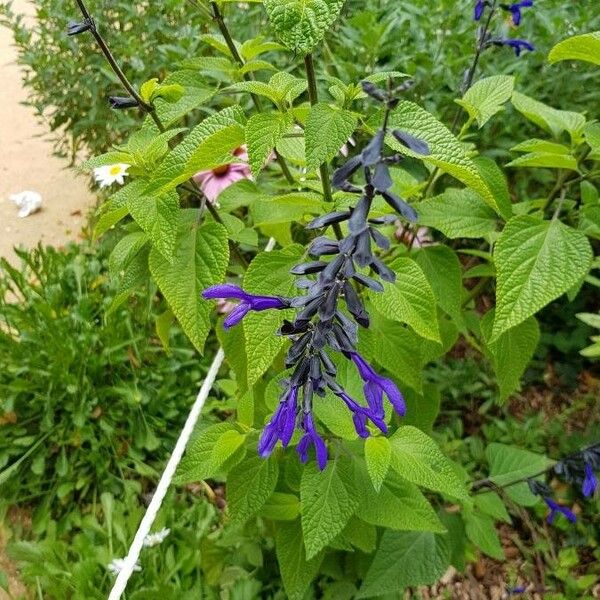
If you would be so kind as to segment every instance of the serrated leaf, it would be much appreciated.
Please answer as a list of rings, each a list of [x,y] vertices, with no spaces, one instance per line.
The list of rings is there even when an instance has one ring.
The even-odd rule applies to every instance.
[[[435,442],[427,435],[415,427],[409,426],[404,426],[399,428],[390,439],[392,451],[391,465],[402,477],[415,484],[444,493],[459,499],[465,499],[469,496],[464,486],[458,478],[456,472],[451,463],[442,453]]]
[[[589,62],[600,66],[600,31],[574,36],[560,42],[552,48],[548,56],[548,61],[552,64],[560,61],[569,60],[579,60]]]
[[[520,379],[533,356],[539,341],[540,335],[538,323],[534,317],[530,317],[518,325],[505,332],[493,343],[486,343],[490,353],[500,392],[500,400],[504,401],[515,391],[519,389]],[[489,311],[482,321],[481,326],[485,336],[489,339],[491,333],[493,321],[493,311]]]
[[[433,584],[446,570],[449,564],[450,556],[449,546],[444,537],[430,532],[407,532],[385,531],[382,537],[378,548],[358,594],[356,598],[367,598],[403,592],[406,587]]]
[[[465,515],[465,528],[467,536],[482,552],[497,560],[505,560],[505,555],[496,530],[493,519],[488,515],[470,512]]]
[[[377,542],[377,531],[376,526],[369,524],[356,516],[352,517],[342,534],[343,539],[363,552],[369,554],[375,550]]]
[[[316,417],[321,422],[335,435],[343,439],[354,440],[358,437],[356,431],[350,412],[344,403],[340,398],[327,390],[325,397],[319,399],[314,405],[313,410]]]
[[[379,492],[388,472],[391,459],[391,447],[387,438],[382,436],[370,437],[365,441],[365,460],[368,472],[375,490]]]
[[[465,108],[471,117],[476,119],[480,128],[492,117],[503,109],[503,105],[510,99],[514,88],[514,76],[498,75],[484,78],[478,81],[470,87],[461,100],[455,101]]]
[[[315,463],[311,461],[304,469],[301,482],[302,526],[307,559],[315,556],[343,530],[359,504],[359,492],[354,485],[352,461],[339,455],[336,459],[329,461],[326,468],[323,472],[319,471]]]
[[[232,521],[236,523],[244,523],[261,509],[273,493],[277,484],[279,473],[279,467],[277,462],[274,458],[264,459],[257,456],[253,456],[235,466],[228,475],[227,482],[227,499]]]
[[[285,223],[290,223],[296,221],[302,221],[315,215],[319,215],[324,211],[326,206],[319,195],[312,193],[295,192],[289,194],[271,197],[254,201],[251,206],[251,213],[256,227],[272,224]]]
[[[320,102],[311,107],[305,130],[306,157],[307,169],[316,170],[321,164],[329,161],[339,153],[341,148],[351,136],[357,126],[357,117],[349,111],[330,106],[326,103]]]
[[[307,54],[322,40],[325,34],[337,18],[344,4],[344,0],[263,0],[264,5],[271,25],[278,36],[288,49],[298,54]]]
[[[278,521],[294,521],[300,514],[301,507],[299,499],[296,495],[287,493],[278,492],[274,492],[267,500],[260,510],[260,514],[266,518]]]
[[[437,318],[436,302],[434,293],[422,270],[414,260],[407,258],[399,258],[389,265],[397,273],[396,283],[384,283],[384,293],[370,293],[371,300],[378,311],[394,320],[410,325],[420,336],[436,341],[440,341],[440,336]]]
[[[480,194],[487,204],[500,214],[503,214],[494,195],[480,174],[476,165],[468,155],[464,147],[443,123],[439,121],[431,114],[412,102],[402,101],[392,113],[390,119],[390,127],[399,128],[407,132],[411,135],[428,143],[430,155],[416,154],[389,136],[387,142],[397,151],[412,156],[437,167],[462,182],[468,187]]]
[[[497,215],[491,208],[486,205],[480,195],[466,188],[460,189],[449,188],[443,194],[424,200],[418,204],[419,223],[441,231],[445,236],[451,239],[464,238],[476,238],[483,237],[495,230],[497,225]]]
[[[558,137],[562,131],[566,131],[573,136],[582,130],[585,124],[586,120],[582,114],[570,111],[558,110],[518,92],[514,90],[511,100],[514,107],[529,120]]]
[[[244,319],[243,324],[246,342],[247,360],[247,382],[249,387],[253,386],[269,367],[286,342],[283,337],[275,335],[289,311],[273,310],[256,313],[250,313]],[[299,245],[294,245],[287,248],[257,255],[250,265],[244,277],[244,289],[250,293],[290,297],[295,291],[294,278],[289,272],[292,267],[297,264],[303,252],[303,248]]]
[[[181,214],[179,203],[179,195],[173,190],[161,196],[147,196],[143,194],[130,196],[127,201],[127,207],[131,215],[139,226],[146,232],[153,246],[167,261],[171,261],[175,248]]]
[[[473,158],[473,161],[481,177],[491,191],[495,199],[499,210],[499,214],[506,220],[510,219],[513,214],[512,202],[505,173],[492,158],[480,155]]]
[[[268,98],[274,105],[278,107],[282,99],[279,93],[272,87],[268,84],[260,81],[241,81],[229,87],[228,90],[248,93]]]
[[[494,261],[497,271],[497,286],[496,291],[497,303],[495,321],[490,342],[494,342],[503,332],[521,323],[549,303],[567,291],[584,277],[591,265],[592,255],[590,244],[583,233],[569,227],[558,220],[546,221],[530,216],[518,216],[510,220],[506,225],[495,246],[494,253]]]
[[[322,554],[307,561],[300,520],[288,523],[279,523],[276,532],[276,553],[280,571],[286,594],[289,600],[302,600],[308,588],[318,572],[322,559]]]
[[[143,232],[137,231],[126,235],[120,239],[113,249],[109,257],[109,269],[113,274],[125,269],[132,259],[142,248],[148,241],[148,236]]]
[[[232,429],[223,433],[216,441],[213,447],[211,458],[212,462],[217,465],[221,465],[227,461],[244,443],[246,439],[245,435],[234,429]]]
[[[222,225],[215,223],[207,223],[198,228],[196,221],[197,217],[197,210],[186,210],[180,227],[172,262],[168,262],[154,247],[151,252],[149,262],[151,273],[178,320],[182,328],[199,352],[203,351],[204,343],[211,327],[210,322],[211,304],[201,298],[201,292],[208,287],[223,281],[229,258],[227,231]]]
[[[534,138],[520,143],[510,149],[511,151],[520,152],[536,152],[556,154],[563,154],[565,155],[570,153],[570,148],[562,144],[541,139]]]
[[[545,152],[532,152],[519,157],[515,159],[506,165],[508,167],[539,167],[563,169],[577,171],[577,161],[575,157],[571,155],[560,154]]]
[[[245,133],[245,139],[248,149],[249,161],[253,175],[257,177],[262,169],[268,157],[289,127],[290,123],[288,115],[280,112],[266,112],[254,115],[250,118],[246,126]]]
[[[434,245],[427,247],[422,247],[414,254],[414,258],[425,274],[432,288],[439,306],[458,323],[462,322],[461,309],[463,294],[461,267],[458,257],[451,249],[443,245]]]

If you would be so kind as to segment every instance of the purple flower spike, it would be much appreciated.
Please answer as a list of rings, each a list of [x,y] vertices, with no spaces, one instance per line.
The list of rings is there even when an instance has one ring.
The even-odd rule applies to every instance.
[[[567,507],[561,505],[556,502],[552,499],[548,497],[544,497],[544,501],[550,509],[550,513],[548,514],[547,521],[549,524],[553,524],[555,518],[558,513],[562,514],[567,518],[569,522],[574,523],[576,522],[576,517],[574,513]]]
[[[383,393],[387,396],[395,411],[400,416],[404,416],[406,412],[406,407],[404,399],[398,387],[389,379],[385,378],[378,374],[361,355],[355,352],[350,355],[358,370],[361,377],[365,383],[364,388],[365,397],[373,415],[382,419],[384,414],[383,409]]]
[[[485,0],[477,0],[476,5],[475,3],[474,15],[473,17],[475,21],[479,21],[483,15],[483,14],[486,4]]]
[[[514,25],[519,26],[522,18],[521,8],[533,7],[533,0],[522,0],[512,4],[504,9],[511,12],[512,20]]]
[[[582,487],[582,491],[585,497],[589,497],[593,495],[598,487],[598,481],[594,473],[592,465],[586,462],[584,468],[585,473],[585,477],[583,481]]]
[[[253,295],[246,292],[238,286],[231,284],[220,284],[208,288],[201,293],[204,299],[236,299],[240,300],[240,304],[228,315],[223,324],[226,330],[239,323],[250,310],[258,311],[262,311],[270,309],[280,309],[287,308],[289,305],[287,301],[280,297]]]
[[[262,458],[266,458],[271,454],[280,439],[284,448],[288,446],[294,433],[296,421],[296,409],[298,393],[298,387],[291,386],[283,396],[278,407],[265,427],[261,435],[258,446],[258,453]]]
[[[315,447],[318,467],[321,471],[326,468],[328,455],[326,446],[323,440],[316,430],[314,423],[313,418],[311,413],[304,413],[302,421],[302,427],[305,432],[296,449],[300,457],[301,462],[305,464],[308,460],[308,451],[312,443]]]

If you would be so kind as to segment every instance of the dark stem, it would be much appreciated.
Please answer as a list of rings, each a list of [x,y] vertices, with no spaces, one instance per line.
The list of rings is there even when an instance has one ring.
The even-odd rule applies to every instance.
[[[305,57],[305,67],[308,86],[308,92],[310,104],[315,105],[318,101],[318,94],[315,70],[312,54],[308,53]],[[322,163],[319,168],[320,176],[322,184],[324,197],[327,202],[334,202],[330,178],[329,168],[327,163]],[[337,223],[333,225],[333,229],[337,238],[342,239],[343,235],[340,227]]]
[[[223,16],[216,2],[210,2],[211,6],[213,17],[219,29],[225,40],[226,44],[234,59],[240,67],[244,66],[245,62],[239,52],[223,18]],[[276,159],[288,183],[295,184],[294,178],[290,171],[284,158],[275,150]],[[259,96],[255,94],[250,95],[258,112],[263,112],[262,103]],[[255,80],[252,75],[245,73],[243,76],[244,80],[248,81]]]

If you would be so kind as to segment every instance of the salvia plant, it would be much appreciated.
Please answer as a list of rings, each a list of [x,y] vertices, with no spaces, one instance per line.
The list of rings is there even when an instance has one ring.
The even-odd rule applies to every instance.
[[[600,237],[600,201],[597,187],[600,131],[593,115],[555,109],[519,92],[512,75],[477,78],[483,52],[512,47],[522,62],[535,44],[506,34],[507,17],[514,28],[541,10],[531,2],[473,2],[477,45],[450,128],[411,100],[411,84],[403,69],[403,48],[398,48],[396,70],[366,73],[355,81],[344,81],[333,65],[319,72],[319,50],[328,32],[347,19],[343,0],[265,0],[245,6],[262,36],[237,41],[227,25],[228,1],[191,3],[215,25],[197,56],[186,57],[172,74],[136,85],[125,76],[110,48],[110,38],[119,34],[78,0],[81,18],[68,25],[68,35],[93,37],[124,90],[105,100],[115,109],[141,113],[141,128],[124,143],[84,163],[105,186],[127,180],[100,208],[96,236],[128,218],[110,264],[122,287],[111,311],[142,286],[157,286],[166,309],[156,324],[161,337],[175,319],[199,351],[215,352],[221,344],[237,386],[237,411],[233,418],[199,430],[177,474],[180,483],[226,479],[228,512],[232,527],[248,527],[260,519],[271,532],[287,597],[303,598],[315,577],[331,577],[351,588],[348,597],[373,597],[436,581],[469,543],[494,559],[504,556],[494,523],[535,505],[539,496],[548,504],[551,521],[575,516],[551,485],[559,476],[589,497],[597,488],[598,450],[594,443],[557,463],[547,457],[504,444],[490,444],[480,465],[464,468],[440,449],[433,430],[441,399],[427,377],[428,364],[451,351],[460,337],[494,371],[499,404],[516,391],[539,341],[538,311],[564,295],[573,300],[584,286],[598,286],[593,246]],[[484,156],[476,148],[490,120],[500,126],[509,110],[511,120],[526,119],[534,136],[509,150],[517,157],[507,162],[507,149]],[[574,59],[597,64],[598,33],[590,33],[561,41],[549,54],[549,63]],[[194,128],[180,127],[189,114],[207,114]],[[224,318],[211,337],[213,303]],[[484,480],[470,481],[477,471],[485,473]],[[287,449],[294,446],[304,466]]]

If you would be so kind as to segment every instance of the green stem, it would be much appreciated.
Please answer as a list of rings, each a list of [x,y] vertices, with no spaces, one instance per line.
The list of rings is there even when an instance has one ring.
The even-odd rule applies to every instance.
[[[305,67],[308,86],[308,92],[310,104],[315,105],[318,101],[318,94],[315,70],[313,57],[310,53],[305,56]],[[329,168],[327,163],[322,163],[319,168],[320,176],[322,184],[324,197],[327,202],[334,202],[330,178]],[[333,226],[335,234],[338,239],[342,239],[343,235],[340,226],[336,222]]]

